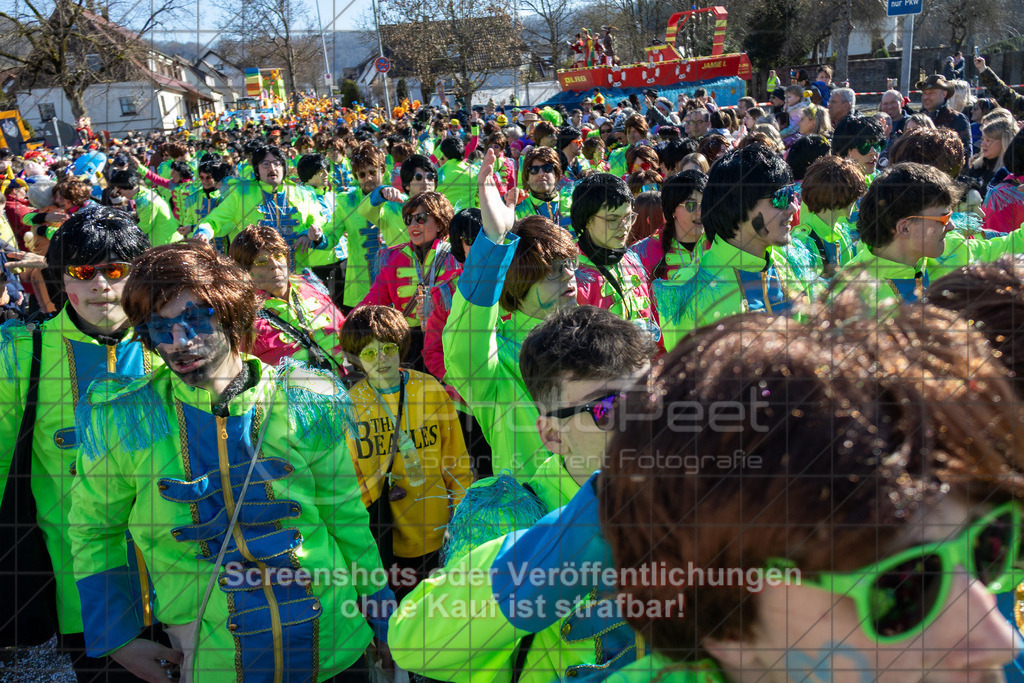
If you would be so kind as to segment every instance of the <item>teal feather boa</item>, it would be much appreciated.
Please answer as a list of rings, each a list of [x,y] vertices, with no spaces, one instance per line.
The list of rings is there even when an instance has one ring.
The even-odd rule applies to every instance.
[[[169,437],[171,433],[165,407],[161,402],[149,380],[128,376],[108,374],[98,378],[90,385],[87,397],[80,401],[76,409],[76,431],[81,453],[91,461],[103,457],[113,448],[134,452],[149,448],[152,444]],[[128,390],[134,383],[135,389]],[[93,411],[100,413],[94,417]]]
[[[442,551],[442,557],[446,565],[463,556],[479,545],[509,533],[532,526],[549,511],[536,495],[507,473],[502,473],[498,476],[478,481],[468,489],[465,496],[455,511],[448,526]]]
[[[283,358],[276,367],[276,383],[286,397],[290,416],[302,439],[316,441],[324,445],[336,444],[345,440],[348,435],[354,433],[356,424],[354,409],[349,394],[334,375],[313,368],[291,358]]]

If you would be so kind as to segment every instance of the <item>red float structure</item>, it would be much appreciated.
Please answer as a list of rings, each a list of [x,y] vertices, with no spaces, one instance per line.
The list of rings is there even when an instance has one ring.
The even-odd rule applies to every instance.
[[[594,88],[641,88],[690,84],[732,76],[747,80],[751,77],[751,66],[746,53],[724,54],[724,41],[728,13],[724,7],[716,6],[710,8],[678,12],[670,17],[666,33],[666,44],[645,48],[648,62],[616,66],[602,65],[561,70],[557,72],[560,86],[563,91],[582,91]],[[714,32],[710,56],[690,56],[685,41],[680,39],[691,29],[714,21]]]

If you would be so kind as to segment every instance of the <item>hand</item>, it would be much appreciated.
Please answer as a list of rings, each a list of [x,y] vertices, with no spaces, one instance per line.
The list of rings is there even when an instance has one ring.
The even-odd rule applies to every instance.
[[[313,244],[319,243],[324,237],[324,232],[322,227],[317,225],[313,225],[308,229],[307,233],[310,240]]]
[[[294,243],[294,247],[296,252],[304,253],[313,247],[314,243],[308,235],[302,235],[297,238]]]
[[[46,214],[46,223],[61,223],[69,217],[64,211],[58,210],[56,211],[52,211]]]
[[[375,656],[380,658],[381,664],[385,671],[390,673],[394,671],[395,664],[388,645],[379,641],[378,639],[374,638],[370,648],[375,651]]]
[[[502,198],[498,190],[493,174],[496,155],[493,149],[488,149],[478,175],[478,182],[480,205],[482,216],[482,228],[486,236],[496,244],[502,244],[506,235],[511,231],[515,221],[515,203],[509,203],[510,197]]]
[[[986,66],[986,61],[983,57],[975,56],[973,61],[975,68],[979,73],[985,70]]]
[[[527,198],[528,194],[525,190],[516,187],[512,187],[505,193],[504,200],[507,206],[508,205],[516,206]]]
[[[204,243],[209,243],[210,239],[207,234],[200,232],[195,235],[194,239],[196,239]]]
[[[188,237],[194,230],[193,226],[187,225],[182,225],[178,227],[177,232],[183,236]]]
[[[381,190],[381,196],[387,201],[397,203],[402,203],[403,201],[401,192],[396,188],[392,186],[384,186]]]
[[[164,683],[168,680],[167,669],[160,662],[164,660],[172,664],[180,665],[184,659],[182,653],[147,639],[137,638],[110,654],[112,658],[127,670],[139,678],[150,683]]]
[[[10,301],[10,296],[6,286],[0,286],[0,306],[6,306]]]
[[[22,251],[14,251],[7,254],[8,261],[17,262],[18,269],[39,268],[46,268],[46,260],[44,256]]]
[[[425,293],[423,289],[419,289],[416,296],[416,316],[421,322],[421,327],[425,324],[426,320],[425,311]]]

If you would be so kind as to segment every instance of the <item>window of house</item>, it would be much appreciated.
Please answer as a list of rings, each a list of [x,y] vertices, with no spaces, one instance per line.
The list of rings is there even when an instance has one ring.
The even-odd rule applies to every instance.
[[[121,97],[119,98],[122,116],[133,116],[137,114],[135,101],[129,97]]]
[[[40,119],[45,122],[55,118],[55,107],[53,103],[40,103],[38,106],[39,109]]]

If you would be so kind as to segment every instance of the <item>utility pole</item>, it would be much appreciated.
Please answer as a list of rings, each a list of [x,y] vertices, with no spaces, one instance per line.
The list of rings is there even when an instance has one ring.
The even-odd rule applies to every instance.
[[[318,21],[318,27],[320,34],[323,52],[325,68],[324,75],[331,75],[330,81],[325,77],[325,86],[327,89],[327,95],[330,96],[332,91],[333,75],[330,68],[324,35],[320,9],[319,4],[319,0],[314,0],[314,4],[316,5]]]
[[[379,57],[384,57],[380,30],[379,17],[377,10],[377,5],[376,0],[373,0],[372,5],[378,42]],[[392,111],[387,83],[387,73],[381,74],[383,83],[385,98],[385,103],[388,113]]]

